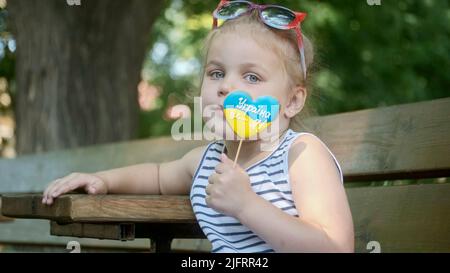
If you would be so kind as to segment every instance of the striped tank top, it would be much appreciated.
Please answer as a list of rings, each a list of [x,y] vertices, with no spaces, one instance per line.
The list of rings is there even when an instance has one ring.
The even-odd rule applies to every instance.
[[[220,157],[224,147],[224,141],[215,141],[208,145],[205,151],[194,176],[190,194],[190,198],[194,213],[198,222],[204,233],[212,245],[212,253],[234,252],[239,253],[254,253],[275,252],[272,248],[256,234],[242,224],[235,218],[222,214],[207,206],[205,200],[206,194],[205,189],[208,184],[208,177],[215,172],[215,167],[221,162]],[[293,217],[299,217],[299,213],[295,206],[289,181],[288,164],[288,152],[291,145],[298,136],[310,133],[298,133],[289,129],[279,143],[276,148],[269,156],[246,169],[247,174],[249,175],[252,188],[255,193],[272,203],[272,204]],[[342,183],[343,181],[342,171],[337,160],[325,144],[324,144],[334,159],[340,173]]]

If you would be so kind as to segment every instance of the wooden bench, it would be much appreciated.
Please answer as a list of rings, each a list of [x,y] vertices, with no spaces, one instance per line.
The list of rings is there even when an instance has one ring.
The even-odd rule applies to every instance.
[[[319,136],[333,151],[343,167],[346,189],[354,220],[356,252],[370,252],[372,247],[381,252],[450,252],[450,184],[448,179],[450,172],[450,97],[431,101],[311,118],[305,122],[307,130]],[[121,240],[121,246],[146,238],[152,238],[151,251],[167,251],[181,248],[173,243],[172,238],[204,238],[194,216],[187,196],[125,196],[121,195],[91,196],[80,194],[63,195],[52,207],[45,207],[40,203],[42,195],[25,193],[40,193],[49,181],[74,171],[89,172],[148,161],[161,162],[178,158],[189,150],[206,142],[176,142],[168,138],[157,139],[90,147],[69,151],[64,151],[0,161],[1,184],[0,193],[6,193],[2,198],[2,214],[9,217],[38,219],[23,224],[18,220],[0,224],[0,243],[20,243],[24,234],[33,233],[34,222],[50,220],[52,225],[41,228],[38,232],[50,231],[52,235],[67,236],[64,243],[71,237]],[[33,238],[38,245],[55,239],[50,236],[40,240],[37,234]],[[86,245],[98,246],[98,241],[91,239]],[[210,249],[207,244],[200,248],[189,248],[206,251]],[[140,245],[143,250],[149,245]]]

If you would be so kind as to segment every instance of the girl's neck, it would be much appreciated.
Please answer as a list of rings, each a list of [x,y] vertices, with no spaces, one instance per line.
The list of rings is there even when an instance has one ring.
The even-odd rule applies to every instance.
[[[286,129],[280,134],[278,138],[272,139],[273,138],[266,139],[262,139],[251,141],[243,141],[237,162],[241,167],[245,168],[257,162],[262,159],[273,151],[279,143],[284,137],[288,129]],[[229,158],[234,161],[237,153],[240,141],[225,141],[225,150],[228,157]]]

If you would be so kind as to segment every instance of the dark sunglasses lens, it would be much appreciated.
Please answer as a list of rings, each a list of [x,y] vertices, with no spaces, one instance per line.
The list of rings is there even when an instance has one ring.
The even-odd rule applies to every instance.
[[[218,19],[225,19],[223,20],[235,18],[241,15],[249,10],[250,6],[250,4],[246,2],[237,1],[235,2],[229,2],[231,3],[225,5],[217,11],[216,15],[220,18]]]
[[[296,17],[294,13],[289,10],[278,7],[266,7],[261,13],[262,16],[265,23],[275,28],[285,29],[288,25],[294,21]]]

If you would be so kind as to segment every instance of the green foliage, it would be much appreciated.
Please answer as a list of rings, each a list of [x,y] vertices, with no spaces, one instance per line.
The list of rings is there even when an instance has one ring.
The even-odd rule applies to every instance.
[[[382,1],[380,6],[369,6],[365,0],[359,1],[304,1],[286,0],[281,3],[294,10],[306,11],[308,16],[302,27],[305,34],[312,39],[316,50],[316,63],[318,68],[314,74],[310,98],[319,115],[433,99],[449,96],[450,76],[449,72],[450,32],[450,11],[447,0],[432,0],[416,1],[412,0]],[[162,118],[167,107],[179,103],[192,104],[192,96],[199,93],[202,47],[202,43],[212,24],[211,13],[219,1],[187,0],[171,0],[169,8],[162,13],[155,26],[149,39],[152,43],[143,66],[143,77],[151,84],[160,87],[162,91],[155,110],[141,113],[140,119],[139,138],[170,134],[171,122]],[[5,43],[11,37],[6,24],[7,10],[0,10],[0,29],[2,45],[5,50],[0,59],[0,77],[5,77],[13,86],[15,52],[10,52]],[[271,1],[259,1],[265,3],[274,3]]]

